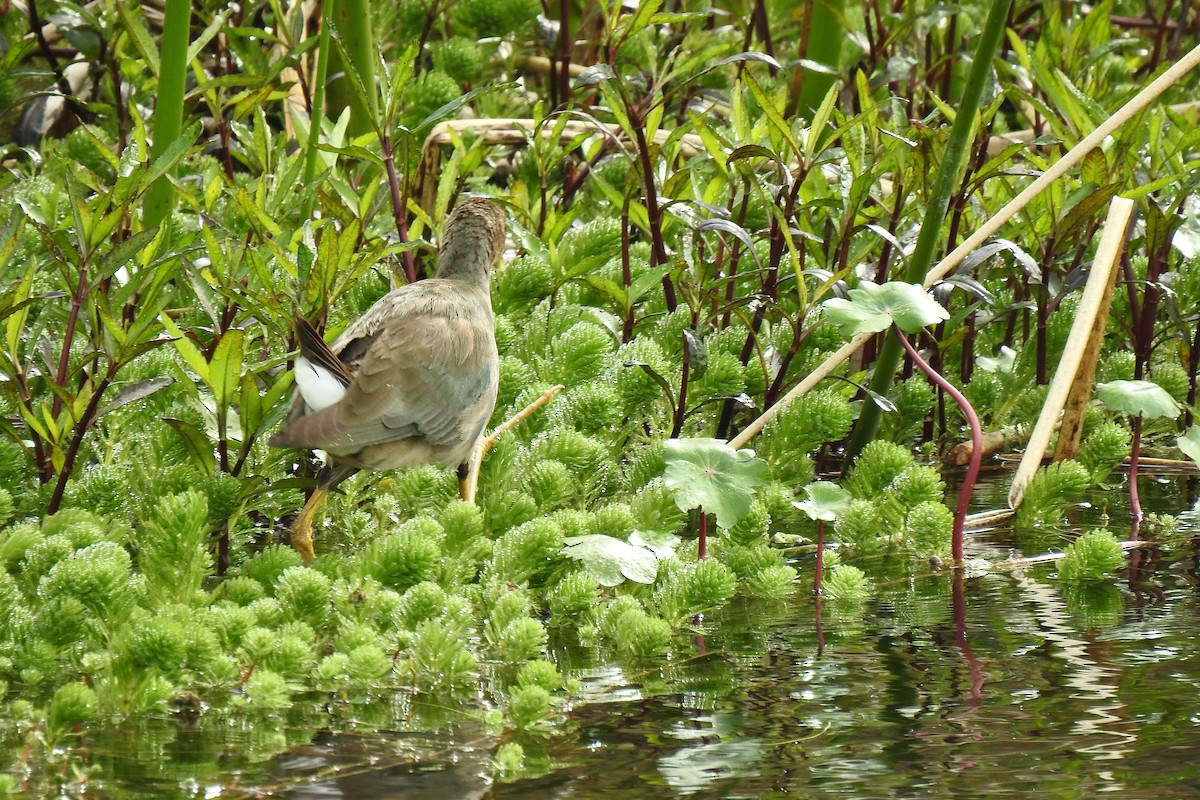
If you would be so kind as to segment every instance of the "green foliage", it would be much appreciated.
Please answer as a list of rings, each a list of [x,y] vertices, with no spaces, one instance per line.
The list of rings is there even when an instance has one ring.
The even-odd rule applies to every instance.
[[[430,518],[418,518],[402,525],[396,533],[386,535],[372,541],[360,551],[355,561],[360,574],[371,577],[384,586],[399,591],[403,591],[434,576],[441,554],[439,543],[442,528]]]
[[[546,592],[547,603],[550,613],[550,624],[564,625],[572,624],[586,612],[594,608],[599,599],[599,582],[587,572],[583,570],[576,570],[565,574],[556,582],[550,585]]]
[[[548,574],[553,566],[555,557],[563,545],[563,531],[557,523],[548,519],[535,519],[509,530],[496,541],[492,557],[487,566],[487,573],[517,583],[538,582]]]
[[[58,736],[68,732],[76,726],[88,722],[96,717],[98,704],[95,692],[88,686],[77,683],[67,683],[60,687],[53,695],[46,714],[46,724],[51,733]]]
[[[668,651],[672,639],[672,627],[666,620],[648,615],[632,598],[620,598],[606,609],[602,616],[601,629],[605,636],[611,641],[618,652],[630,658],[639,659],[657,658]]]
[[[724,605],[734,593],[737,581],[736,576],[731,569],[713,558],[693,563],[663,561],[662,569],[665,574],[657,584],[654,593],[654,604],[656,609],[666,620],[678,623],[693,615]]]
[[[913,458],[908,449],[900,445],[881,440],[876,440],[867,445],[863,450],[846,479],[844,486],[855,498],[872,499],[878,498],[891,483],[913,463]]]
[[[1068,505],[1080,499],[1085,491],[1091,484],[1091,475],[1084,465],[1074,460],[1066,460],[1046,465],[1038,469],[1026,488],[1015,518],[1016,524],[1024,527],[1057,522]]]
[[[750,511],[753,491],[764,482],[768,472],[766,463],[754,457],[753,451],[735,450],[723,442],[707,439],[672,440],[664,444],[664,457],[667,465],[664,475],[664,484],[674,492],[677,505],[683,511],[700,507],[704,513],[714,514],[718,525],[724,528],[732,527]]]
[[[1105,420],[1088,432],[1084,437],[1076,460],[1089,472],[1091,483],[1097,484],[1106,479],[1119,464],[1130,454],[1131,434],[1128,428],[1115,421]]]
[[[524,685],[518,687],[511,692],[509,698],[509,713],[515,726],[520,729],[529,729],[549,716],[551,696],[547,690],[537,685]]]
[[[476,659],[466,647],[461,637],[462,631],[457,625],[438,619],[430,619],[418,624],[410,645],[409,662],[411,675],[420,687],[432,691],[449,689],[464,686],[474,681]]]
[[[432,44],[431,55],[435,70],[445,73],[459,83],[470,83],[476,80],[482,72],[485,62],[485,57],[478,43],[465,37],[457,36]]]
[[[1125,555],[1118,539],[1109,531],[1097,529],[1081,535],[1064,550],[1064,556],[1058,566],[1058,578],[1065,583],[1079,583],[1106,580],[1110,574],[1125,565]]]
[[[505,36],[515,32],[532,22],[541,10],[541,5],[533,0],[463,0],[455,5],[453,21],[456,26],[460,25],[479,36]]]
[[[241,570],[246,576],[256,581],[261,585],[272,590],[280,577],[287,569],[302,566],[302,558],[292,549],[284,545],[273,544],[266,547],[244,563]]]
[[[514,777],[522,771],[525,761],[525,751],[518,742],[505,742],[497,748],[494,758],[495,769],[502,777]]]
[[[207,135],[150,136],[135,109],[151,107],[164,79],[156,33],[116,3],[54,18],[99,79],[85,125],[59,139],[9,150],[0,200],[0,689],[17,731],[57,692],[94,691],[94,709],[123,730],[131,717],[164,713],[167,700],[196,693],[215,729],[241,732],[256,759],[286,750],[314,688],[329,693],[327,716],[400,682],[420,693],[465,689],[504,709],[515,725],[547,732],[562,677],[541,656],[593,626],[617,657],[661,660],[692,615],[741,595],[776,599],[795,590],[797,573],[767,541],[811,542],[813,525],[793,503],[820,469],[835,471],[855,414],[872,411],[848,382],[827,381],[787,407],[753,443],[760,458],[680,467],[669,434],[722,444],[817,367],[851,329],[946,320],[928,346],[952,375],[976,357],[967,393],[997,427],[1034,419],[1045,397],[1034,372],[1052,370],[1078,307],[1071,270],[1092,260],[1094,216],[1113,192],[1136,197],[1144,220],[1129,245],[1133,296],[1164,286],[1147,351],[1129,343],[1129,292],[1118,292],[1099,373],[1106,382],[1150,375],[1176,403],[1187,397],[1186,355],[1200,284],[1168,233],[1188,239],[1189,127],[1154,109],[1071,171],[992,242],[1000,248],[961,267],[935,301],[917,286],[867,284],[862,276],[897,271],[928,208],[950,121],[943,105],[962,94],[964,48],[980,31],[976,8],[947,28],[944,8],[892,14],[868,51],[841,59],[852,79],[826,95],[752,60],[723,60],[770,35],[789,59],[810,21],[778,3],[719,23],[687,4],[622,12],[609,3],[591,26],[572,13],[568,32],[605,63],[563,94],[554,74],[541,79],[527,58],[550,52],[531,23],[545,8],[532,0],[407,1],[371,13],[386,72],[357,67],[374,119],[318,120],[312,173],[286,140],[306,140],[309,120],[282,105],[293,66],[310,67],[325,43],[299,43],[271,9],[191,27],[197,64],[219,60],[235,72],[198,84],[185,111],[218,121]],[[458,501],[455,470],[433,465],[347,480],[326,506],[320,556],[310,568],[272,537],[303,500],[296,456],[264,445],[288,408],[292,316],[303,312],[335,336],[414,267],[428,275],[444,212],[462,190],[502,195],[513,226],[492,289],[502,379],[493,427],[559,381],[568,389],[500,440],[482,465],[478,507]],[[1114,26],[1103,3],[1087,15],[1034,15],[996,67],[996,102],[962,119],[993,132],[1029,128],[1031,112],[1053,137],[1073,142],[1160,68],[1155,32]],[[826,556],[895,566],[895,555],[945,555],[949,515],[940,476],[900,446],[874,442],[842,484],[854,497],[833,528],[844,545]],[[1128,431],[1092,409],[1080,464],[1049,469],[1029,488],[1021,520],[1056,519],[1086,483],[1102,480],[1128,450]],[[1048,169],[1045,147],[1014,147],[956,177],[955,230],[971,231],[1019,190],[1022,176]],[[920,376],[898,383],[869,357],[834,376],[884,375],[892,403],[880,438],[907,443],[927,419],[934,393]],[[4,17],[0,108],[46,68],[19,15]],[[710,560],[695,565],[672,550],[697,505],[719,517]],[[150,182],[168,190],[179,209],[160,236],[139,212]],[[448,102],[463,125],[423,152],[420,122]],[[861,596],[867,577],[836,565],[826,580],[827,596]],[[532,120],[495,146],[469,126],[481,118]],[[22,769],[46,763],[63,777],[43,794],[60,794],[79,765],[31,752]],[[502,773],[529,769],[531,757],[509,742],[496,755]],[[581,104],[614,134],[571,133]],[[403,705],[384,702],[354,717],[365,727]],[[836,30],[861,41],[861,17],[849,12]],[[289,724],[224,722],[261,711]],[[89,720],[67,714],[46,740]],[[832,296],[833,278],[853,286],[850,302]],[[1178,431],[1162,422],[1146,431],[1155,443]],[[492,91],[519,70],[520,91]],[[694,357],[683,380],[684,332]],[[229,575],[216,577],[217,555],[229,557]],[[1112,617],[1108,596],[1093,617]]]
[[[905,517],[904,528],[904,542],[919,556],[937,556],[944,559],[950,554],[952,532],[954,519],[953,512],[939,501],[923,500],[912,506]]]
[[[316,627],[321,627],[325,622],[330,612],[330,602],[332,581],[320,572],[302,567],[291,567],[281,574],[275,587],[275,595],[286,611],[289,618],[302,620]]]
[[[873,585],[863,571],[851,565],[845,564],[840,564],[833,567],[824,578],[822,586],[822,594],[829,599],[842,602],[855,603],[864,601],[872,595]]]
[[[213,560],[208,540],[208,501],[202,493],[192,491],[165,497],[137,532],[135,538],[138,548],[138,564],[147,582],[147,590],[157,595],[186,604],[201,591],[201,585],[213,572]]]
[[[889,397],[895,407],[895,412],[884,415],[880,435],[894,442],[905,442],[918,434],[926,416],[930,413],[935,397],[933,388],[923,375],[917,374],[898,384],[895,390]]]
[[[0,488],[0,528],[11,520],[15,513],[15,505],[12,494],[6,489]]]
[[[553,692],[560,688],[562,683],[562,678],[554,664],[548,661],[538,659],[528,662],[521,667],[517,676],[517,684],[522,687],[537,686],[548,692]]]
[[[757,440],[757,453],[772,466],[772,474],[777,479],[796,485],[811,482],[812,466],[806,454],[814,452],[823,444],[839,440],[847,435],[852,425],[853,413],[849,402],[842,394],[819,390],[806,395],[790,405],[774,418]]]
[[[848,336],[864,333],[877,333],[885,330],[894,324],[907,333],[914,333],[929,325],[949,319],[949,313],[922,287],[902,282],[890,282],[883,285],[865,282],[849,291],[849,299],[833,298],[824,303],[825,318]]]

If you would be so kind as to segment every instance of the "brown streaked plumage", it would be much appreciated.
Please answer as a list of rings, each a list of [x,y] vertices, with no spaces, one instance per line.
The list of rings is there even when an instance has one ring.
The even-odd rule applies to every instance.
[[[489,289],[489,270],[504,248],[504,214],[489,199],[473,198],[460,201],[447,219],[439,247],[437,277],[396,288],[379,300],[330,346],[307,321],[298,318],[296,331],[301,355],[296,364],[299,385],[301,370],[311,370],[314,381],[324,381],[320,393],[299,386],[287,422],[270,441],[272,446],[322,449],[331,459],[318,476],[318,487],[293,525],[290,543],[308,560],[312,560],[311,525],[315,512],[329,490],[360,469],[385,470],[431,463],[458,467],[462,476],[473,449],[491,415],[497,394],[498,362]]]

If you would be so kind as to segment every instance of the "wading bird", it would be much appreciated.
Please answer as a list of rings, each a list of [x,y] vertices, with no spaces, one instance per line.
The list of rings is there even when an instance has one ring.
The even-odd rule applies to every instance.
[[[439,464],[459,468],[460,494],[466,497],[469,459],[496,403],[498,376],[498,360],[489,288],[489,272],[504,247],[505,221],[502,211],[488,199],[473,198],[460,201],[447,219],[439,245],[437,277],[397,287],[378,301],[330,346],[303,317],[295,322],[299,353],[294,363],[297,391],[287,422],[269,441],[274,446],[325,450],[329,460],[317,476],[317,486],[292,526],[289,542],[308,562],[314,557],[311,528],[315,513],[331,489],[360,469],[386,470],[425,464]]]

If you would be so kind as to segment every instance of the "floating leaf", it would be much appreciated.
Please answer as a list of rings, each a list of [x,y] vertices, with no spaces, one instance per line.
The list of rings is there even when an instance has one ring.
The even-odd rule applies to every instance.
[[[1179,448],[1187,457],[1200,464],[1200,425],[1192,425],[1184,434],[1176,440]]]
[[[949,313],[923,287],[902,282],[889,282],[884,284],[864,283],[848,292],[850,299],[832,298],[823,304],[826,318],[848,335],[882,332],[894,323],[907,333],[913,333],[929,325],[949,318]]]
[[[1141,380],[1127,381],[1122,379],[1096,385],[1096,396],[1112,411],[1150,419],[1163,417],[1175,419],[1184,410],[1165,390],[1153,382]]]
[[[626,579],[643,584],[653,583],[657,574],[658,559],[651,551],[603,534],[592,534],[581,536],[568,537],[564,540],[565,546],[561,551],[564,555],[581,561],[603,586],[615,586]]]
[[[698,438],[694,439],[673,439],[665,442],[663,453],[667,466],[664,475],[664,484],[674,492],[677,507],[685,511],[699,506],[707,513],[715,514],[719,527],[729,528],[736,524],[749,510],[754,489],[768,478],[768,468],[766,462],[755,457],[752,450],[735,450],[722,440]]]
[[[826,481],[816,481],[806,486],[805,491],[808,496],[807,500],[792,503],[796,508],[806,513],[811,519],[829,522],[834,521],[849,509],[851,498],[851,494],[835,483]]]
[[[647,548],[652,551],[657,558],[662,559],[669,558],[674,555],[675,549],[681,540],[678,536],[658,531],[649,531],[635,530],[628,536],[628,541],[633,545]]]

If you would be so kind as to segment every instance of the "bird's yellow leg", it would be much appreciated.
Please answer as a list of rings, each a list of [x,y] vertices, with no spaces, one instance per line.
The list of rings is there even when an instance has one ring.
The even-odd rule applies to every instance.
[[[472,476],[471,461],[458,465],[457,471],[459,490],[459,499],[464,501],[474,503],[475,488],[472,484],[471,477]]]
[[[315,557],[312,541],[312,522],[317,511],[323,503],[328,494],[328,490],[318,486],[308,500],[294,522],[289,534],[289,543],[302,557],[306,564],[311,562]]]

